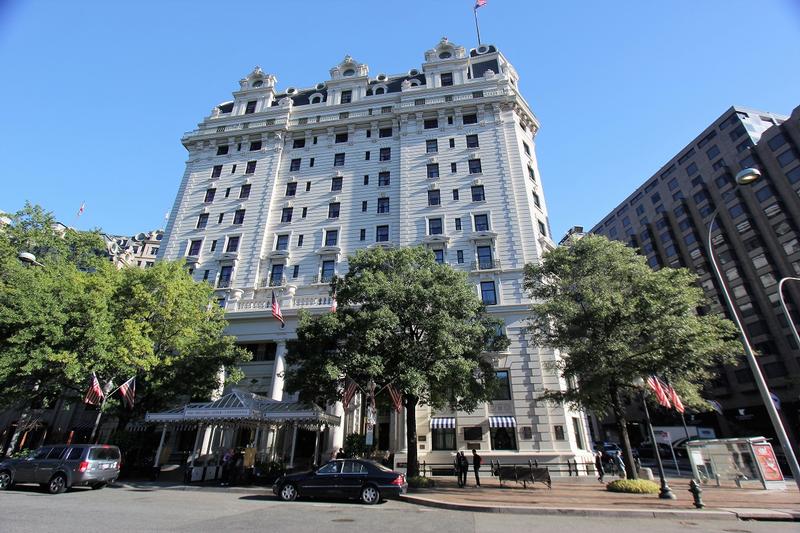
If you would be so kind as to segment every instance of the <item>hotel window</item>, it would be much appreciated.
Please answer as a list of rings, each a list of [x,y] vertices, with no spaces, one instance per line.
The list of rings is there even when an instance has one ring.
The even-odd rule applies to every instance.
[[[239,199],[245,199],[249,198],[251,189],[251,185],[249,184],[245,184],[241,186],[239,195]]]
[[[290,168],[289,170],[293,172],[295,171],[299,171],[300,170],[301,162],[301,158],[296,158],[291,160],[290,164]]]
[[[340,203],[338,202],[333,202],[329,204],[328,217],[330,219],[334,219],[339,217],[340,209]]]
[[[546,237],[547,235],[546,227],[545,226],[543,222],[539,221],[537,221],[538,223],[539,230],[542,235]]]
[[[228,198],[230,194],[230,188],[226,188],[225,195],[225,196],[223,197]]]
[[[348,141],[348,133],[337,133],[335,136],[335,143],[344,143]]]
[[[384,214],[390,212],[389,207],[390,209],[390,198],[378,198],[377,207],[377,213]]]
[[[278,264],[273,264],[271,268],[271,272],[269,286],[280,286],[284,284],[284,264],[280,263]]]
[[[255,113],[257,101],[253,100],[255,101],[249,101],[246,103],[245,114],[251,114]]]
[[[457,217],[454,221],[456,231],[461,231],[462,229],[462,222],[461,218]]]
[[[490,428],[490,438],[492,450],[517,450],[515,431],[513,427],[499,427],[497,428]]]
[[[331,191],[340,191],[342,190],[343,178],[341,177],[333,177],[331,180]]]
[[[305,147],[305,139],[294,139],[293,142],[293,148],[298,149],[296,148],[301,148]]]
[[[211,188],[206,191],[204,199],[204,203],[209,203],[213,202],[215,196],[216,190],[215,188]]]
[[[256,151],[261,150],[262,146],[262,142],[260,141],[255,141],[250,143],[249,147],[249,151]]]
[[[369,183],[369,175],[364,175],[363,180],[363,185],[368,185]]]
[[[215,251],[217,242],[217,240],[212,240],[210,250],[211,252]]]
[[[320,279],[321,282],[330,282],[333,278],[335,274],[335,260],[323,260],[322,265]]]
[[[309,180],[307,183],[306,181],[306,185],[305,189],[307,193],[308,192],[311,190],[311,183]]]
[[[281,222],[285,223],[293,221],[292,220],[293,209],[292,207],[282,208]]]
[[[468,114],[463,116],[463,124],[466,125],[471,124],[475,124],[478,122],[477,118],[477,114]]]
[[[428,206],[436,206],[440,205],[440,192],[438,189],[428,190]]]
[[[236,164],[233,164],[231,168],[231,174],[234,174],[236,172],[237,166]]]
[[[441,86],[452,86],[453,84],[453,74],[451,73],[441,73]]]
[[[213,167],[211,177],[213,178],[220,177],[221,175],[222,170],[223,166],[221,165],[217,165]]]
[[[431,163],[427,164],[427,177],[430,178],[438,178],[439,176],[439,167],[438,163]]]
[[[468,159],[468,165],[469,173],[472,174],[478,173],[482,173],[481,160],[479,159]]]
[[[304,239],[304,235],[300,234],[301,235],[298,235],[297,243],[297,247],[302,247],[303,245]]]
[[[290,182],[286,184],[286,187],[285,196],[289,197],[290,196],[294,196],[296,195],[297,183],[295,182]]]
[[[534,191],[532,191],[532,194],[535,206],[537,207],[541,207],[540,198],[538,194]]]
[[[464,255],[463,250],[457,250],[457,263],[459,264],[463,264],[464,262]]]
[[[456,450],[456,432],[455,428],[431,428],[431,444],[432,450]]]
[[[435,261],[439,264],[444,264],[444,250],[442,249],[437,249],[433,250],[435,257]]]
[[[284,251],[288,250],[289,238],[288,233],[283,235],[278,235],[276,240],[275,251]]]
[[[303,207],[302,210],[301,214],[301,218],[306,218],[307,214],[307,207]]]
[[[389,186],[390,184],[390,172],[386,171],[382,172],[380,172],[378,176],[378,186]]]
[[[218,283],[218,287],[226,287],[230,286],[232,274],[233,267],[228,265],[221,267]]]
[[[479,146],[479,141],[478,136],[477,134],[473,134],[471,135],[467,135],[466,138],[466,144],[468,148],[478,148]]]
[[[309,160],[309,167],[314,167],[315,159],[316,158],[311,157]]]
[[[523,147],[524,151],[527,155],[531,155],[531,153],[529,145],[527,143],[523,142]]]
[[[474,215],[474,227],[475,231],[489,231],[488,215],[484,214]]]
[[[485,201],[485,194],[483,185],[477,185],[471,187],[472,202],[480,202]]]
[[[490,246],[477,246],[478,269],[489,269],[493,267],[492,251]]]
[[[225,251],[229,253],[237,252],[240,240],[240,236],[230,236],[228,240]]]
[[[424,120],[424,129],[433,129],[438,128],[438,119],[433,118],[435,119],[428,119]]]
[[[340,99],[340,103],[343,104],[350,103],[352,100],[352,91],[350,90],[345,90],[341,92]]]
[[[496,400],[503,401],[511,399],[509,370],[499,370],[495,372],[496,382],[496,387],[492,396],[491,400]]]
[[[449,147],[451,148],[455,148],[455,140],[454,138],[450,138],[449,141]]]
[[[391,160],[391,148],[389,147],[383,147],[385,148],[380,148],[379,153],[379,161],[387,161]]]
[[[338,230],[327,230],[325,234],[325,246],[336,246],[338,242]]]
[[[200,253],[202,245],[202,240],[192,240],[189,247],[188,254],[190,256],[198,256]]]
[[[564,427],[561,425],[555,425],[554,428],[555,440],[563,441],[566,440],[565,437]]]
[[[204,213],[199,215],[198,220],[196,225],[196,229],[202,229],[206,228],[209,216],[207,213]]]
[[[293,268],[292,278],[295,279],[296,279],[299,277],[299,273],[300,267],[299,265],[294,265]]]
[[[227,145],[217,146],[217,155],[225,155],[229,153],[229,146]]]
[[[497,305],[497,298],[495,285],[494,281],[482,281],[480,284],[481,294],[481,298],[484,305]]]
[[[244,209],[240,209],[235,211],[233,220],[233,224],[238,225],[242,224],[244,220],[245,216],[245,211]]]
[[[360,229],[359,238],[360,241],[365,241],[366,235],[366,230],[364,229]]]
[[[334,159],[334,166],[344,166],[345,162],[345,153],[336,153]]]
[[[365,151],[365,158],[363,158],[367,161],[370,160],[371,156],[371,152],[369,151]]]
[[[457,171],[457,163],[453,162],[450,165],[451,173],[456,173]]]
[[[429,139],[427,140],[426,141],[426,153],[437,153],[438,151],[438,143],[437,139]]]
[[[431,218],[428,222],[429,231],[428,234],[431,235],[438,235],[442,234],[443,230],[442,223],[442,218]]]
[[[388,242],[389,238],[389,225],[376,226],[376,242]]]
[[[458,201],[459,199],[459,190],[457,189],[453,189],[452,192],[452,197],[454,201]]]

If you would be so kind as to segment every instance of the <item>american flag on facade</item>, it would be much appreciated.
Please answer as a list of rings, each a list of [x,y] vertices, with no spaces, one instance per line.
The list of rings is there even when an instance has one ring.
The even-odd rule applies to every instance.
[[[647,380],[647,384],[653,391],[656,397],[657,402],[661,405],[668,408],[672,407],[670,400],[664,387],[660,381],[657,377],[650,375]]]
[[[92,405],[98,405],[101,403],[104,396],[104,393],[100,385],[99,381],[93,372],[90,381],[90,386],[84,398],[84,403]]]
[[[672,385],[667,384],[663,386],[675,410],[681,413],[685,413],[685,408],[681,401],[680,397]]]
[[[125,404],[132,410],[134,406],[135,394],[135,377],[133,377],[121,385],[118,389],[120,393]]]
[[[345,388],[343,394],[342,402],[345,409],[347,409],[355,394],[358,388],[357,384],[351,378],[348,384]]]
[[[271,308],[272,316],[280,321],[282,325],[281,328],[285,327],[285,323],[282,314],[279,303],[278,303],[273,290],[272,295],[272,303]]]
[[[478,8],[483,7],[486,5],[488,0],[476,0],[474,8],[475,9],[477,10]]]
[[[387,385],[387,389],[391,397],[392,404],[395,411],[400,412],[403,406],[402,399],[402,395],[398,389],[391,384]]]

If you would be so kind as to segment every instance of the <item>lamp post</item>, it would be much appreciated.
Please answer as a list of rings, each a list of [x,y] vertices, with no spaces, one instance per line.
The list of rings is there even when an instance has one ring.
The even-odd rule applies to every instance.
[[[796,484],[800,490],[800,469],[791,443],[787,435],[776,407],[773,402],[769,389],[761,371],[738,313],[721,273],[713,250],[712,235],[714,225],[720,207],[718,206],[713,212],[708,229],[708,251],[713,269],[726,303],[740,334],[746,357],[759,391],[763,403],[766,409],[783,450]],[[747,168],[739,172],[736,176],[736,186],[752,184],[761,177],[760,171],[753,168]],[[791,323],[791,319],[787,314],[787,318]]]
[[[795,341],[800,350],[800,335],[793,321],[788,309],[783,293],[783,286],[786,281],[800,281],[800,278],[796,277],[785,277],[780,280],[778,287],[778,292],[782,306],[788,322],[790,324]]]
[[[645,419],[649,436],[653,446],[656,461],[660,480],[660,487],[659,498],[664,499],[676,499],[667,482],[658,448],[645,397],[644,391],[645,383],[642,377],[634,379],[634,385],[638,388],[642,403],[645,415]]]

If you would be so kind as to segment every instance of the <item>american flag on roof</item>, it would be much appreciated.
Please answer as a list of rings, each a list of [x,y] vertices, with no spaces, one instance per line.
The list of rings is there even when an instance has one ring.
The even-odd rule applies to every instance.
[[[96,376],[93,372],[90,381],[90,386],[84,398],[84,403],[92,405],[99,405],[104,397],[104,393]]]
[[[272,304],[271,306],[272,316],[280,321],[282,325],[282,329],[285,325],[284,319],[278,302],[273,291],[272,294]]]
[[[488,0],[476,0],[475,4],[474,9],[477,9],[486,5],[487,1]]]

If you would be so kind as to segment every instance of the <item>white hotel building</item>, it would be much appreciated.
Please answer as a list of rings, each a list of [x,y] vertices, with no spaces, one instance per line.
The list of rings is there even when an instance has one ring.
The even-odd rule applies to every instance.
[[[427,52],[422,67],[399,74],[370,75],[368,67],[348,56],[330,71],[330,78],[311,87],[277,90],[275,77],[256,67],[233,94],[233,100],[214,107],[211,114],[181,139],[189,155],[158,258],[186,260],[195,278],[213,284],[230,323],[229,332],[255,354],[239,387],[278,400],[285,400],[282,375],[287,342],[294,338],[298,310],[324,313],[330,310],[329,278],[347,272],[347,256],[360,247],[425,245],[441,260],[466,272],[491,313],[503,319],[511,345],[505,353],[488,354],[507,385],[499,398],[473,412],[433,412],[426,406],[417,412],[420,461],[450,463],[453,450],[479,448],[485,459],[563,461],[586,457],[591,446],[583,415],[568,408],[535,401],[542,389],[564,389],[565,383],[546,364],[558,358],[557,352],[532,345],[522,332],[530,306],[523,289],[523,267],[553,246],[534,148],[539,123],[518,89],[518,72],[494,46],[485,45],[469,51],[444,39]],[[376,436],[378,447],[401,456],[405,450],[404,416],[380,412]],[[344,423],[326,433],[323,454],[342,445],[343,435],[362,430],[359,402],[346,413],[340,403],[330,408]],[[270,317],[272,291],[279,299],[287,327]]]

